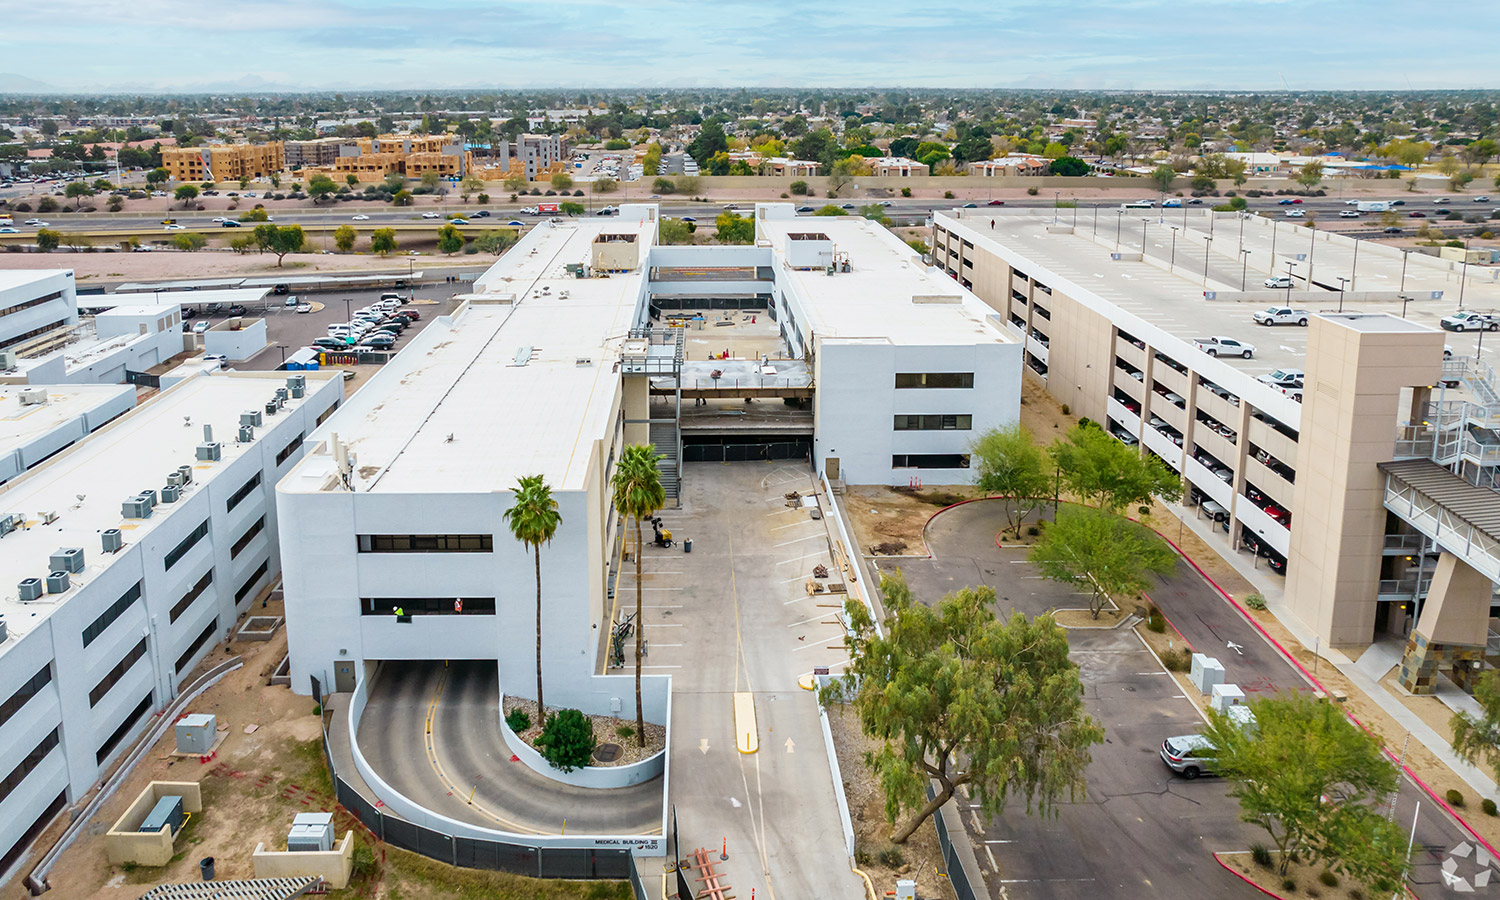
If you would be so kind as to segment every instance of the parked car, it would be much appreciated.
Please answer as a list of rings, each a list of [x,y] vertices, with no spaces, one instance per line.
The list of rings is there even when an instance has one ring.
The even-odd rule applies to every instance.
[[[422,319],[419,310],[408,308],[397,309],[396,315],[412,319],[413,320],[418,320]]]
[[[1291,289],[1294,285],[1292,278],[1289,276],[1274,276],[1263,280],[1263,286],[1267,288],[1278,289]]]
[[[216,363],[218,368],[226,368],[228,365],[228,359],[227,355],[221,354],[207,354],[202,357],[203,362],[208,363]]]
[[[193,332],[196,334],[201,334],[207,331],[211,327],[211,323],[206,320],[201,320],[193,324]]]
[[[386,334],[376,334],[367,337],[360,341],[360,345],[374,349],[388,349],[394,346],[396,339],[394,336]]]
[[[318,337],[312,342],[312,346],[320,349],[333,350],[341,350],[345,349],[349,346],[349,342],[345,338],[333,337]]]
[[[1199,349],[1211,356],[1225,355],[1239,356],[1245,359],[1251,359],[1255,349],[1254,345],[1234,339],[1219,336],[1204,338],[1194,339],[1193,344]]]
[[[1163,742],[1160,752],[1161,757],[1168,767],[1190,781],[1204,774],[1214,774],[1213,766],[1215,762],[1216,752],[1211,743],[1202,735],[1194,734],[1168,738]]]
[[[312,305],[309,303],[299,303],[295,308],[295,313],[300,314],[304,314],[311,313],[313,309]]]
[[[232,317],[237,316],[244,316],[247,312],[247,308],[242,304],[234,304],[229,307],[227,314]]]
[[[1287,368],[1288,369],[1278,369],[1270,373],[1257,376],[1257,381],[1279,388],[1302,387],[1305,374],[1303,370]]]

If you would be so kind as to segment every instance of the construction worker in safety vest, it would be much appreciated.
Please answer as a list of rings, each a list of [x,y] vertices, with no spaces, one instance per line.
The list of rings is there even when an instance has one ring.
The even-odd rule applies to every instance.
[[[461,614],[463,611],[463,604],[461,598],[457,598],[454,602],[454,612],[457,614]]]
[[[405,615],[403,607],[397,606],[394,610],[394,615],[398,621]]]

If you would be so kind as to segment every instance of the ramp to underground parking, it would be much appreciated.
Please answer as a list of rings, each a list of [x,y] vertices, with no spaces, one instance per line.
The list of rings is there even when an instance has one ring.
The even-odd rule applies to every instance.
[[[646,835],[660,832],[662,819],[662,784],[659,778],[625,788],[596,789],[572,786],[549,779],[513,758],[500,726],[498,673],[494,661],[385,661],[378,666],[354,739],[368,766],[396,793],[436,814],[484,828],[520,834]]]

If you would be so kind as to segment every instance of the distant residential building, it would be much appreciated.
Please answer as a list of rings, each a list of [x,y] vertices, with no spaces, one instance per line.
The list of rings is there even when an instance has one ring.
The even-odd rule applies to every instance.
[[[288,168],[295,168],[325,166],[331,166],[339,154],[339,148],[349,141],[341,138],[321,138],[323,139],[288,141],[283,143],[284,164]]]
[[[1050,161],[1041,157],[1029,155],[1014,155],[995,159],[967,163],[967,170],[971,176],[985,177],[1008,176],[1037,176],[1046,174],[1050,168]]]
[[[820,175],[821,164],[815,161],[799,160],[780,157],[773,157],[765,160],[770,174],[806,177]]]
[[[560,171],[563,164],[564,147],[561,135],[523,134],[518,137],[515,147],[516,157],[524,166],[527,180],[536,180],[539,175]]]
[[[903,157],[869,158],[868,163],[873,175],[879,177],[902,177],[925,176],[930,174],[930,169],[928,165]]]
[[[263,144],[213,144],[194,147],[162,147],[162,164],[174,180],[181,182],[230,182],[245,178],[261,178],[280,171],[285,167],[282,142],[272,142]]]

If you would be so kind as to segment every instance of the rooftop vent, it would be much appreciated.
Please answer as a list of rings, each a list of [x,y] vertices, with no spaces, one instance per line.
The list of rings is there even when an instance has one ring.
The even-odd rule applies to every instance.
[[[22,390],[17,394],[21,406],[38,405],[45,405],[48,401],[48,394],[45,388],[31,388]]]
[[[210,442],[199,443],[196,449],[196,459],[200,461],[217,461],[221,460],[222,446],[220,442]]]
[[[123,535],[120,529],[116,528],[110,528],[102,531],[101,536],[102,550],[106,553],[114,553],[120,551],[123,545]]]
[[[575,367],[588,367],[592,365],[593,361],[590,357],[579,357],[575,359]]]
[[[192,476],[193,469],[191,465],[180,465],[177,470],[182,479],[181,484],[186,485],[191,484],[193,479]]]
[[[19,600],[23,602],[37,601],[43,595],[44,587],[41,579],[34,577],[29,577],[22,580],[18,583]]]
[[[83,571],[85,564],[84,552],[82,548],[61,548],[53,553],[49,559],[50,568],[54,571],[62,571],[72,573],[78,573]]]

